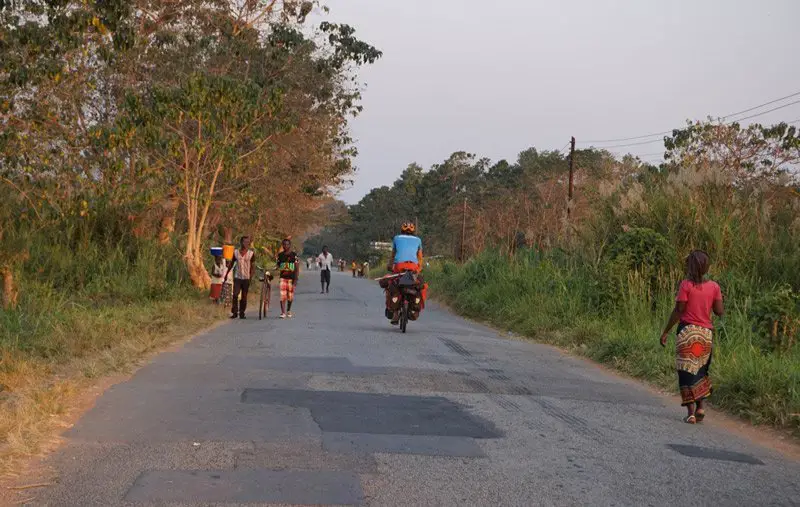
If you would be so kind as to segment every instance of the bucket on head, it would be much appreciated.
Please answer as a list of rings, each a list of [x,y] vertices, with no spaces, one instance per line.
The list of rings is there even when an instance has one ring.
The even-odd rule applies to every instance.
[[[221,247],[210,247],[210,251],[211,255],[215,257],[218,256],[222,256],[223,254],[223,248]]]
[[[233,260],[235,248],[233,245],[224,245],[223,250],[223,257],[227,260]]]

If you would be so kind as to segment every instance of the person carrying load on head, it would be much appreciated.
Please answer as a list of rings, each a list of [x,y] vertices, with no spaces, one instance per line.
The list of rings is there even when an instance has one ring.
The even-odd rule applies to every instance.
[[[224,277],[227,271],[227,267],[225,259],[220,255],[214,255],[214,264],[211,271],[211,284],[209,297],[214,303],[219,304],[221,300],[222,292],[224,281]]]

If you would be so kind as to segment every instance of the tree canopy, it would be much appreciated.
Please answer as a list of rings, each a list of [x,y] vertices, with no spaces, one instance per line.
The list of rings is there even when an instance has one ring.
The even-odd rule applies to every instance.
[[[358,39],[352,26],[325,22],[315,29],[304,24],[308,15],[321,5],[310,1],[150,0],[25,0],[4,3],[0,12],[0,170],[2,194],[26,201],[30,208],[25,214],[12,207],[0,214],[0,231],[12,231],[22,220],[88,218],[108,206],[130,219],[133,234],[158,233],[164,241],[171,235],[158,227],[173,228],[176,218],[182,230],[184,257],[194,284],[203,287],[209,283],[200,252],[218,226],[268,235],[299,233],[310,224],[306,220],[351,173],[354,151],[347,121],[361,111],[357,68],[380,59],[381,51]]]

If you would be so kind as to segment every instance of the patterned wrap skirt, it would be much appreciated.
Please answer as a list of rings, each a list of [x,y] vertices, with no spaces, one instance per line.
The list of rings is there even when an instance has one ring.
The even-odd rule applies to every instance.
[[[709,374],[712,355],[712,344],[713,330],[690,324],[681,323],[678,328],[676,343],[676,368],[678,372],[679,387],[683,405],[687,405],[706,398],[712,394],[712,386]]]
[[[230,305],[232,301],[232,283],[223,283],[221,289],[220,296],[217,300],[217,303],[223,305]]]

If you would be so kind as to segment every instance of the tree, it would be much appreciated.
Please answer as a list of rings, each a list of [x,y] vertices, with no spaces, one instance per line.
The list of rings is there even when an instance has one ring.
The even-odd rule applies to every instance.
[[[120,118],[107,136],[131,152],[144,153],[141,167],[166,188],[177,187],[186,215],[185,262],[194,285],[205,288],[210,281],[201,259],[210,211],[220,199],[226,201],[228,210],[243,213],[249,207],[263,205],[267,185],[275,185],[277,193],[293,200],[298,196],[322,195],[326,186],[337,183],[350,169],[346,117],[358,112],[357,93],[348,88],[348,65],[373,62],[381,53],[353,37],[353,30],[345,25],[322,24],[321,31],[328,35],[329,47],[323,48],[289,24],[264,24],[270,17],[272,4],[245,3],[234,15],[225,8],[214,10],[210,21],[205,21],[199,34],[191,23],[173,21],[167,34],[182,41],[168,52],[170,65],[159,55],[158,62],[174,69],[165,79],[148,82],[127,95]],[[198,13],[185,13],[193,21]],[[231,53],[240,57],[230,64]]]
[[[86,216],[88,204],[83,197],[84,190],[97,184],[97,153],[91,149],[91,141],[86,134],[91,123],[100,120],[105,103],[97,100],[98,76],[114,47],[124,44],[124,37],[111,38],[99,15],[115,24],[119,19],[118,14],[125,11],[125,1],[110,1],[90,4],[86,2],[52,2],[28,0],[0,3],[0,201],[0,272],[3,278],[3,302],[5,307],[15,307],[17,300],[17,281],[14,276],[20,262],[27,258],[27,239],[36,231],[55,220]]]
[[[743,128],[739,123],[728,124],[711,121],[690,123],[683,129],[674,131],[671,137],[665,138],[666,159],[677,165],[694,167],[699,172],[714,173],[726,183],[739,185],[750,184],[766,181],[774,181],[781,176],[797,177],[797,166],[800,161],[800,140],[797,127],[782,123],[768,127],[756,123]]]
[[[159,224],[159,241],[168,242],[179,211],[185,234],[184,256],[193,284],[202,288],[210,282],[201,259],[210,223],[284,230],[309,225],[302,220],[352,171],[350,159],[355,154],[347,128],[347,119],[361,111],[355,69],[382,56],[378,50],[357,38],[351,26],[323,22],[315,33],[303,28],[303,21],[318,3],[305,1],[236,2],[227,0],[45,1],[30,0],[3,4],[0,22],[0,96],[2,168],[8,191],[22,195],[17,188],[28,179],[27,197],[35,202],[49,198],[64,220],[82,207],[111,206],[129,216],[137,235],[147,221]]]

